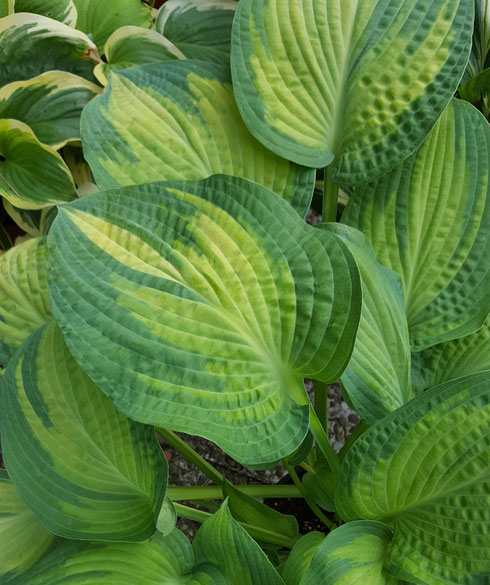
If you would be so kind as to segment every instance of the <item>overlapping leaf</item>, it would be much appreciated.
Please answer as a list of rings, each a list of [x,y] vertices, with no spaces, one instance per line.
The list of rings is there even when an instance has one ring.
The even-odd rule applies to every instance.
[[[199,179],[215,174],[224,173],[243,177],[264,185],[285,198],[304,216],[308,208],[313,189],[314,177],[312,170],[291,163],[268,151],[246,130],[235,103],[228,68],[211,63],[181,61],[149,65],[114,74],[103,95],[86,106],[82,116],[82,136],[85,154],[99,187],[103,189],[166,179]]]
[[[46,17],[28,13],[20,13],[10,15],[0,19],[0,45],[2,49],[0,56],[0,87],[11,82],[29,79],[47,71],[56,70],[67,71],[90,80],[94,80],[92,72],[94,64],[92,59],[98,60],[96,47],[89,37],[83,33],[55,20]]]
[[[104,52],[107,63],[99,63],[93,72],[101,84],[107,85],[110,76],[110,72],[151,63],[185,58],[181,51],[163,36],[153,30],[127,25],[116,30],[105,43]]]
[[[0,468],[0,581],[5,584],[13,576],[26,570],[40,558],[54,542],[55,536],[44,528],[34,514],[20,498],[14,485],[4,470]]]
[[[401,165],[377,181],[358,187],[346,207],[342,220],[364,232],[379,262],[393,269],[401,278],[412,346],[417,351],[441,342],[470,334],[481,327],[490,309],[490,215],[489,178],[490,126],[473,106],[455,99],[445,111],[421,148]]]
[[[300,585],[302,579],[305,574],[318,547],[324,539],[324,535],[319,532],[309,532],[300,539],[294,546],[287,559],[281,574],[284,581],[285,585]]]
[[[407,580],[435,585],[466,585],[470,583],[483,583],[490,572],[490,550],[487,545],[490,529],[490,370],[439,385],[417,397],[367,430],[345,454],[338,479],[336,495],[337,509],[345,520],[359,518],[380,520],[393,526],[394,534],[385,565],[386,571]]]
[[[56,315],[72,352],[85,370],[129,417],[139,421],[208,437],[241,462],[260,464],[277,460],[297,449],[308,429],[308,401],[303,384],[304,376],[326,381],[337,379],[344,369],[351,352],[360,311],[360,283],[355,261],[339,237],[307,226],[286,202],[265,188],[243,179],[223,176],[200,181],[156,183],[100,193],[61,207],[50,231],[51,292]]]
[[[234,23],[232,39],[232,68],[235,94],[239,108],[250,131],[268,148],[297,163],[318,167],[333,163],[332,180],[341,184],[354,184],[377,178],[405,159],[420,144],[451,98],[467,63],[471,42],[473,0],[409,0],[402,3],[391,0],[358,0],[351,2],[337,2],[309,0],[240,0]]]
[[[0,256],[0,366],[4,367],[20,345],[32,332],[52,319],[49,297],[45,260],[46,243],[44,238],[35,238],[19,244]]]
[[[100,87],[78,76],[66,72],[52,71],[40,75],[30,80],[10,83],[0,89],[0,118],[12,118],[23,122],[29,126],[39,141],[56,149],[71,141],[80,140],[80,115],[85,105],[100,92]]]
[[[12,205],[24,209],[39,209],[73,200],[77,196],[75,186],[69,170],[60,155],[53,149],[41,143],[27,125],[14,119],[0,119],[0,194],[8,200]]]
[[[73,27],[76,25],[77,17],[77,11],[73,0],[4,0],[10,4],[10,13],[32,13],[48,17],[56,20]]]
[[[344,239],[357,262],[360,270],[363,290],[363,301],[360,322],[352,357],[341,379],[344,388],[347,392],[354,407],[367,422],[372,424],[397,408],[413,397],[410,380],[410,346],[407,321],[400,284],[395,274],[377,262],[363,235],[351,227],[338,224],[320,224],[320,227],[338,234]]]
[[[112,403],[81,370],[66,348],[61,332],[55,323],[51,322],[35,332],[27,339],[8,364],[0,398],[2,418],[2,449],[8,470],[22,497],[36,513],[44,525],[56,534],[70,538],[121,541],[139,541],[150,537],[156,529],[156,521],[166,486],[166,460],[157,442],[153,429],[131,421],[116,411]]]
[[[232,0],[169,0],[161,8],[158,13],[155,24],[156,30],[167,38],[182,51],[187,59],[200,59],[229,65],[230,55],[231,31],[237,3]]]
[[[46,233],[45,228],[48,227],[49,221],[49,217],[53,211],[53,207],[49,207],[38,210],[24,210],[16,207],[11,204],[5,199],[3,199],[3,207],[7,213],[20,228],[28,234],[34,237],[37,237]]]
[[[477,77],[484,69],[490,65],[487,58],[490,50],[490,4],[489,0],[475,0],[475,21],[474,26],[472,48],[469,61],[465,73],[463,77],[463,81],[467,82],[471,79]]]

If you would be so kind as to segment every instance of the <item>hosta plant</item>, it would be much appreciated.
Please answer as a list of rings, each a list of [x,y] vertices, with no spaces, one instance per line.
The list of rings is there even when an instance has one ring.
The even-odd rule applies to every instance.
[[[90,0],[0,0],[0,194],[3,199],[0,236],[0,432],[4,469],[0,470],[0,582],[9,585],[357,585],[485,585],[490,583],[490,248],[488,81],[490,3],[485,0],[239,0],[192,0],[97,2]],[[281,464],[289,477],[278,485],[235,485],[177,432],[204,437],[244,466],[262,470]],[[328,439],[327,385],[340,379],[344,397],[362,420],[337,454]],[[168,485],[168,464],[157,435],[199,468],[214,486]],[[266,504],[270,498],[305,499],[322,529],[301,534],[297,519]],[[178,516],[201,523],[192,542],[177,526]],[[324,217],[312,226],[310,208]]]

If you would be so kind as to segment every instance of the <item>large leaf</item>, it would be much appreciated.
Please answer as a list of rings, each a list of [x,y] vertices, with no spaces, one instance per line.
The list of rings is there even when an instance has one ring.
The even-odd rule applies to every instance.
[[[237,3],[232,0],[169,0],[159,10],[155,24],[156,30],[167,38],[182,51],[187,59],[200,59],[229,65],[230,55],[231,31]]]
[[[306,572],[318,547],[324,539],[324,534],[317,532],[311,532],[302,536],[300,540],[295,544],[288,557],[282,571],[281,575],[286,585],[300,585],[302,579]]]
[[[93,81],[92,69],[94,64],[91,59],[98,60],[96,48],[90,38],[83,33],[55,20],[46,17],[28,13],[19,13],[10,15],[0,19],[0,44],[2,48],[0,55],[0,86],[16,81],[29,79],[46,71],[55,70],[67,71]]]
[[[425,137],[454,93],[466,65],[471,42],[472,0],[406,0],[360,0],[341,2],[322,0],[240,0],[234,23],[232,41],[232,70],[236,98],[247,127],[262,143],[275,152],[298,163],[316,167],[326,166],[333,161],[333,180],[342,184],[354,184],[379,177],[409,156]]]
[[[197,563],[202,562],[211,562],[219,567],[227,577],[231,585],[284,585],[284,583],[265,554],[259,546],[238,522],[234,520],[225,501],[219,510],[204,522],[194,538],[193,546]]]
[[[45,261],[45,238],[35,238],[26,241],[12,248],[0,257],[0,366],[5,366],[15,351],[32,332],[52,319],[47,280]]]
[[[76,6],[78,14],[77,25],[77,29],[89,34],[101,52],[110,35],[117,29],[126,25],[132,25],[149,28],[151,21],[151,12],[150,7],[139,0],[118,0],[115,2],[102,2],[99,0],[73,0]]]
[[[470,334],[481,326],[490,310],[490,218],[489,176],[490,127],[483,117],[472,105],[453,99],[421,148],[401,165],[377,181],[357,187],[346,207],[342,220],[364,232],[373,248],[378,261],[396,271],[401,276],[412,347],[416,352],[437,343]]]
[[[367,430],[345,454],[338,479],[336,494],[337,510],[345,520],[359,518],[380,520],[394,527],[394,534],[385,565],[387,571],[407,580],[435,585],[464,585],[484,583],[490,571],[490,550],[488,546],[488,536],[490,529],[490,370],[439,385],[414,399]]]
[[[70,26],[75,26],[77,21],[77,11],[73,0],[7,0],[11,5],[14,12],[18,13],[22,12],[27,13],[32,13],[45,16],[54,19]]]
[[[67,72],[51,71],[42,74],[30,80],[10,83],[0,89],[0,118],[12,118],[23,122],[29,126],[39,141],[56,149],[71,141],[80,140],[80,116],[85,105],[100,92],[100,87],[80,77]]]
[[[235,104],[228,68],[211,63],[179,61],[148,65],[114,74],[103,95],[87,105],[82,116],[82,136],[85,154],[100,188],[104,189],[166,179],[199,179],[215,174],[224,173],[247,178],[263,185],[283,196],[305,216],[313,193],[314,175],[312,171],[280,158],[263,147],[246,129]]]
[[[26,570],[40,558],[53,543],[55,536],[44,528],[31,510],[26,505],[19,496],[17,490],[5,471],[0,468],[0,581],[4,583],[17,574]]]
[[[422,391],[449,380],[490,369],[490,314],[481,328],[471,335],[433,346],[421,352],[413,353],[412,358],[412,383],[418,390]]]
[[[46,527],[56,534],[70,538],[124,541],[139,541],[150,537],[156,529],[156,521],[166,487],[167,463],[152,428],[131,421],[116,411],[112,403],[81,370],[66,348],[61,332],[55,323],[51,322],[31,335],[8,363],[0,399],[2,418],[2,448],[7,468],[21,495]]]
[[[331,532],[320,545],[317,549],[307,572],[302,580],[300,585],[346,585],[352,583],[358,583],[364,585],[387,585],[387,578],[383,570],[386,553],[392,536],[391,530],[383,523],[368,521],[357,521],[345,524]]]
[[[24,209],[38,209],[73,200],[77,195],[73,180],[68,168],[59,154],[39,141],[32,130],[25,123],[12,119],[0,119],[0,194],[8,200],[12,205]]]
[[[181,51],[163,36],[153,30],[127,25],[116,30],[105,43],[104,52],[107,63],[99,63],[93,72],[101,84],[107,85],[111,72],[156,62],[185,58]]]
[[[393,271],[379,264],[361,232],[348,226],[331,223],[317,226],[338,234],[344,239],[357,262],[361,275],[363,294],[361,317],[353,353],[348,366],[342,376],[342,383],[354,407],[368,423],[372,424],[394,410],[413,397],[410,380],[410,346],[407,320],[399,281]]]
[[[304,376],[331,382],[341,374],[350,356],[360,311],[360,283],[355,261],[339,237],[308,226],[285,201],[268,190],[246,180],[223,176],[200,181],[156,183],[100,193],[61,207],[50,231],[51,291],[56,315],[74,355],[85,370],[115,402],[119,409],[135,420],[203,436],[213,440],[240,462],[258,464],[275,461],[297,449],[308,429],[308,402],[303,383]]]

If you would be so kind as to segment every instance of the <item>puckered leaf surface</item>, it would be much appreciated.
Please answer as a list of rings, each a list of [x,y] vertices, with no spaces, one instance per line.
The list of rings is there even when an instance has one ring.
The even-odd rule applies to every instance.
[[[471,43],[473,0],[380,0],[359,0],[335,2],[324,0],[240,0],[233,26],[231,59],[235,94],[239,108],[248,128],[262,143],[275,152],[300,164],[321,168],[333,162],[332,178],[340,184],[355,184],[379,177],[409,156],[425,137],[453,95],[467,63]]]
[[[306,213],[313,193],[314,172],[277,156],[263,147],[248,131],[243,123],[235,103],[228,68],[212,63],[189,61],[180,61],[148,65],[113,74],[103,96],[97,98],[86,107],[82,116],[82,137],[85,155],[92,169],[98,186],[103,189],[169,179],[198,179],[221,173],[244,177],[263,185],[281,195],[296,208],[303,217]]]
[[[484,582],[490,571],[490,550],[487,543],[490,527],[490,370],[439,385],[418,396],[368,429],[347,452],[343,459],[336,490],[337,510],[345,520],[360,518],[379,520],[393,527],[394,533],[385,564],[387,572],[406,580],[434,585],[476,585]]]
[[[200,181],[155,183],[96,194],[61,207],[50,231],[50,286],[55,314],[73,354],[88,374],[110,395],[120,410],[136,420],[208,437],[241,462],[257,464],[278,460],[296,449],[308,431],[308,403],[303,384],[304,376],[326,381],[338,379],[349,359],[360,313],[360,283],[356,264],[340,237],[309,227],[284,200],[259,185],[237,178],[222,176]]]
[[[347,204],[342,220],[364,232],[379,262],[397,272],[401,278],[411,340],[412,349],[418,351],[444,341],[468,335],[481,327],[490,310],[490,125],[472,105],[454,99],[439,120],[421,148],[402,164],[376,182],[358,186]]]
[[[0,399],[2,418],[2,448],[7,468],[19,492],[45,526],[58,535],[70,538],[124,541],[139,541],[150,537],[156,529],[156,521],[166,486],[167,464],[152,428],[131,421],[116,411],[112,403],[82,371],[68,351],[59,328],[52,322],[31,334],[7,365]]]

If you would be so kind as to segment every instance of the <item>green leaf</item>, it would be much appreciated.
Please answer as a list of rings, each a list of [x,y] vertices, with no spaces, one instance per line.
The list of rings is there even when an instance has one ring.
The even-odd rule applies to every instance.
[[[36,137],[33,131],[25,124],[13,119],[0,119],[0,194],[8,200],[12,205],[24,209],[38,209],[73,200],[77,196],[74,183],[68,168],[61,157],[56,151],[40,142]]]
[[[33,513],[20,498],[14,485],[4,470],[0,469],[0,579],[3,584],[15,575],[25,571],[41,557],[53,543],[55,536],[44,528]]]
[[[423,351],[412,354],[412,383],[418,391],[422,391],[449,380],[490,369],[490,314],[481,328],[471,335],[433,346]]]
[[[490,112],[490,67],[465,83],[458,88],[461,98],[473,104],[481,110],[487,119],[488,119]]]
[[[232,516],[226,500],[217,512],[204,522],[194,538],[193,546],[197,563],[211,562],[219,567],[230,581],[230,585],[285,585],[265,554],[257,544]]]
[[[201,181],[155,183],[99,193],[61,207],[50,231],[50,287],[56,315],[72,352],[85,370],[114,401],[118,409],[134,419],[165,428],[205,436],[244,464],[261,464],[280,459],[295,450],[308,432],[309,407],[302,378],[309,377],[327,382],[338,379],[350,356],[360,312],[360,284],[356,263],[339,237],[308,226],[284,200],[257,184],[237,178],[220,176]]]
[[[100,87],[82,78],[67,72],[51,71],[42,74],[30,80],[10,83],[0,89],[0,118],[12,118],[23,122],[29,126],[39,141],[56,149],[71,141],[80,140],[80,115],[85,105],[100,92]]]
[[[40,210],[24,210],[16,207],[11,204],[5,199],[3,199],[3,204],[4,208],[12,220],[24,231],[28,234],[34,237],[37,237],[44,234],[44,228],[46,216],[49,211],[53,209],[52,207],[44,208]]]
[[[77,20],[77,11],[73,0],[12,0],[13,11],[17,13],[32,13],[48,17],[70,26],[75,27]]]
[[[169,60],[184,59],[184,55],[167,39],[155,31],[133,26],[125,26],[116,30],[105,43],[104,52],[107,62],[98,64],[94,70],[94,74],[102,85],[107,85],[111,72],[151,63]]]
[[[13,13],[13,6],[14,0],[0,0],[0,18],[2,18],[9,15],[9,14]]]
[[[453,100],[439,120],[422,147],[401,165],[377,181],[357,187],[346,207],[342,221],[363,231],[374,250],[377,260],[400,274],[413,351],[418,351],[444,341],[470,334],[481,327],[490,309],[490,217],[489,176],[490,127],[481,114],[472,106],[465,102]]]
[[[220,63],[228,66],[230,59],[230,49],[232,25],[237,3],[231,0],[169,0],[159,10],[155,24],[156,30],[167,38],[182,51],[187,59],[198,59]]]
[[[367,423],[372,424],[394,410],[413,397],[410,378],[410,345],[407,321],[400,284],[396,274],[378,263],[363,234],[349,226],[327,223],[316,226],[338,234],[343,238],[357,262],[361,275],[363,297],[360,323],[351,360],[341,379],[343,385],[354,408]]]
[[[166,487],[167,465],[152,428],[132,421],[117,412],[112,403],[80,369],[66,347],[61,332],[55,323],[51,322],[31,335],[9,362],[0,398],[2,418],[2,449],[7,468],[20,494],[47,528],[56,534],[69,538],[117,541],[139,541],[149,538],[155,530],[157,517]]]
[[[15,246],[0,256],[0,366],[5,367],[11,357],[22,343],[32,332],[52,319],[45,263],[46,242],[44,237],[28,240]]]
[[[42,16],[26,13],[11,14],[0,20],[0,44],[2,48],[0,55],[0,86],[14,81],[27,80],[44,72],[54,70],[67,71],[90,80],[94,79],[92,74],[93,60],[99,60],[95,45],[88,36],[58,21]]]
[[[235,104],[228,68],[211,63],[185,61],[169,62],[149,65],[112,74],[110,82],[103,95],[89,103],[82,114],[82,136],[85,154],[100,189],[105,189],[167,179],[199,179],[215,174],[225,173],[246,178],[265,186],[282,196],[295,207],[304,218],[313,193],[314,171],[286,161],[265,149],[246,129]]]
[[[475,10],[475,17],[471,55],[462,81],[466,82],[472,78],[478,76],[484,69],[488,60],[487,57],[490,50],[490,4],[489,0],[474,0]]]
[[[387,581],[383,571],[383,565],[392,534],[390,529],[382,523],[367,521],[358,521],[344,524],[329,534],[317,549],[306,574],[300,585],[341,585],[353,583],[358,583],[364,585],[386,585]]]
[[[165,536],[171,533],[174,529],[176,524],[177,516],[176,510],[174,505],[172,501],[167,497],[165,497],[159,512],[157,523],[157,529],[161,534]]]
[[[306,166],[323,167],[333,162],[332,178],[335,183],[352,185],[379,177],[409,156],[425,137],[453,95],[466,65],[470,49],[473,0],[408,0],[402,3],[397,0],[357,0],[353,2],[335,2],[311,0],[240,0],[234,23],[232,39],[232,71],[237,104],[248,128],[264,145],[284,157]]]
[[[291,551],[285,564],[281,575],[284,581],[285,585],[300,585],[302,579],[305,574],[318,547],[324,539],[324,535],[319,532],[311,532],[301,537]]]
[[[151,23],[151,11],[150,7],[144,4],[139,0],[117,0],[117,2],[102,2],[99,0],[73,0],[76,6],[78,12],[77,29],[81,30],[90,35],[101,52],[106,41],[115,30],[126,25],[131,25],[148,28]]]
[[[474,585],[484,582],[490,571],[490,550],[488,546],[488,536],[490,529],[490,370],[439,385],[412,400],[368,429],[345,454],[337,481],[336,508],[344,520],[359,518],[379,520],[393,526],[394,534],[385,565],[387,572],[410,581],[428,583],[432,585]]]
[[[328,511],[335,512],[334,497],[334,485],[335,483],[334,476],[330,468],[323,460],[318,460],[314,466],[314,472],[308,472],[302,477],[302,482],[308,493],[316,504]]]

